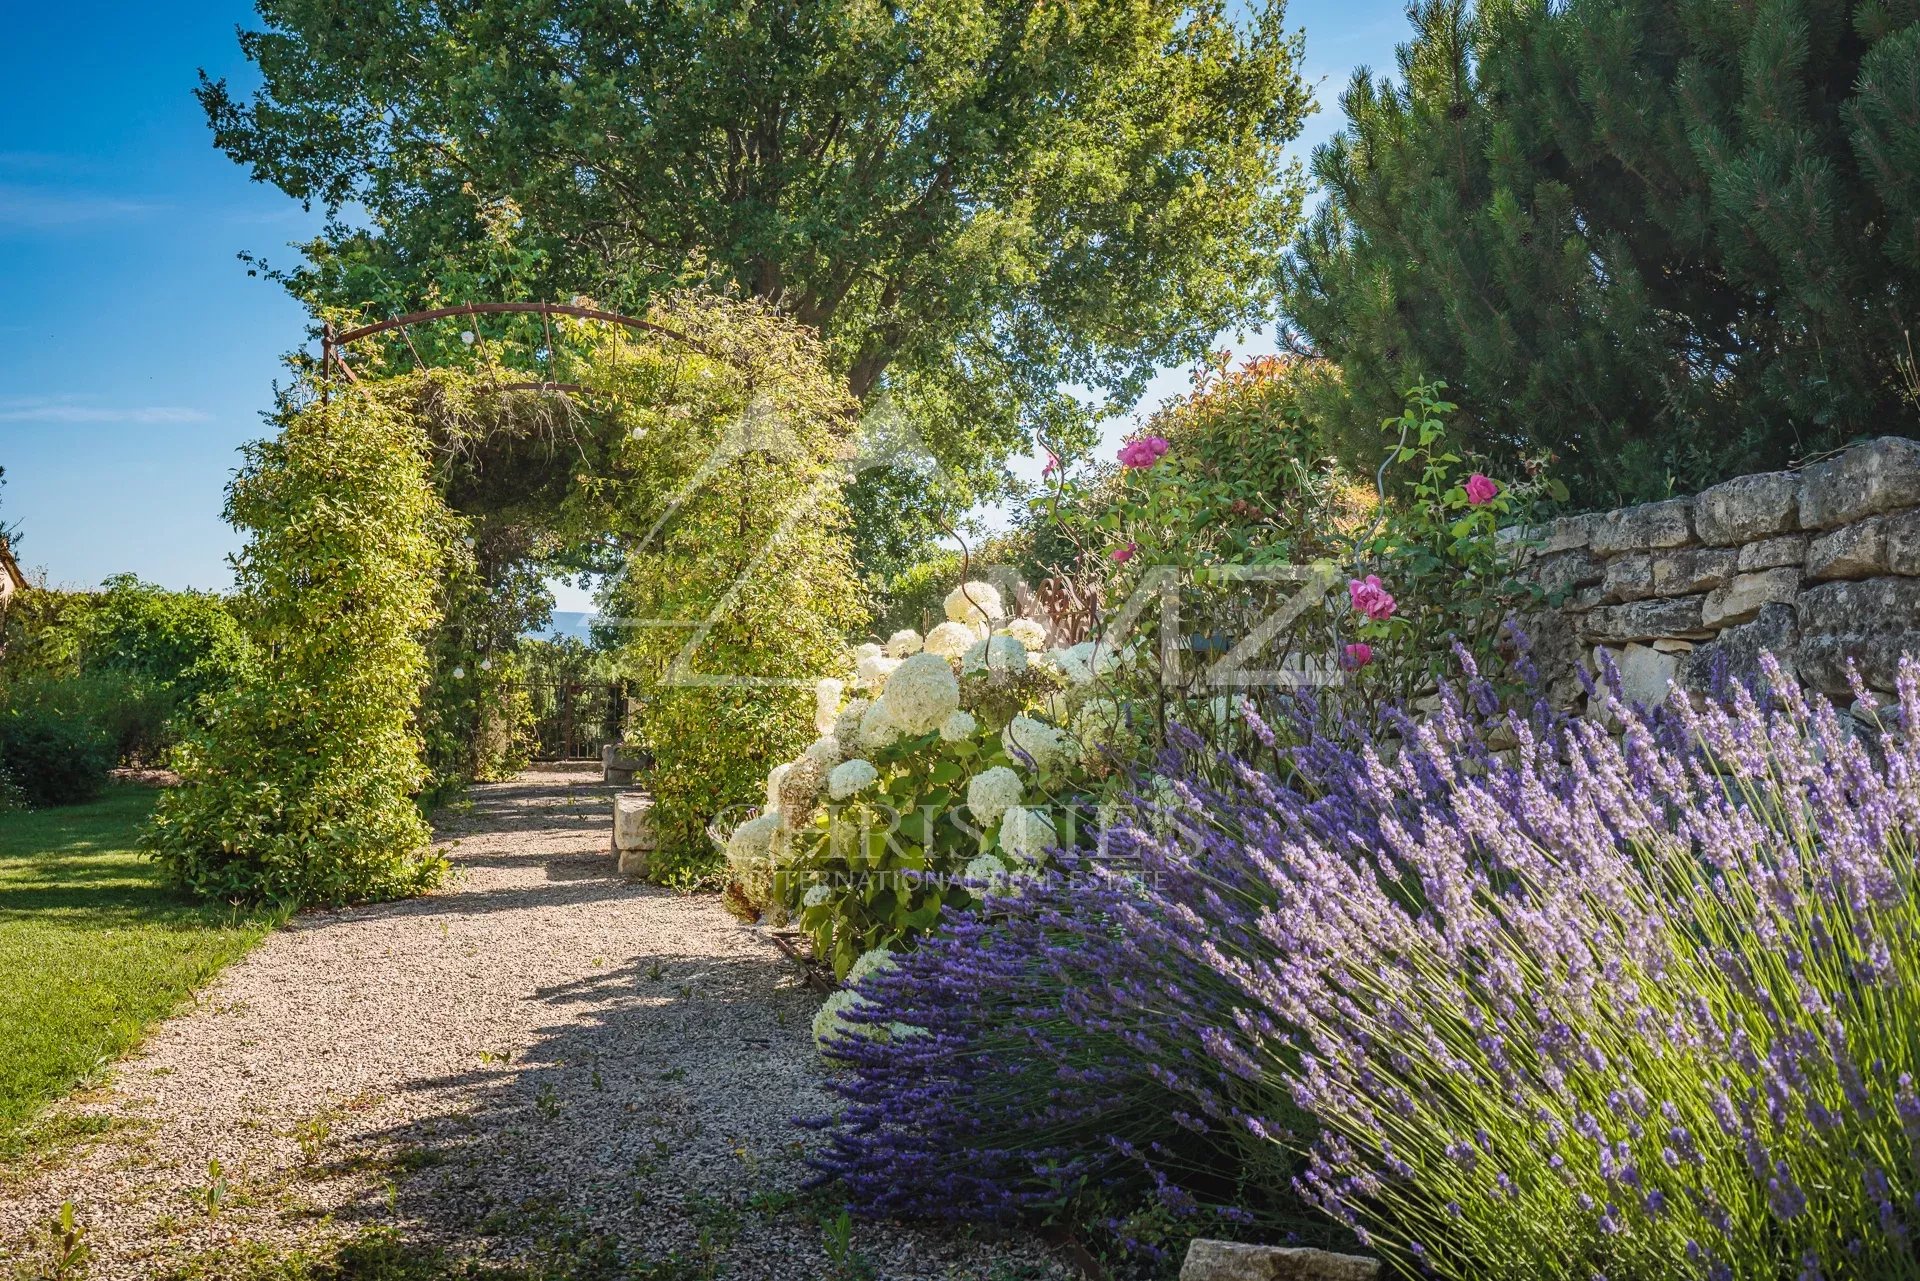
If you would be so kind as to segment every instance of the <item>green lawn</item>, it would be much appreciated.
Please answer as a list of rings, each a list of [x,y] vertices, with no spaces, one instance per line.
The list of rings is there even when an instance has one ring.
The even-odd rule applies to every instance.
[[[154,868],[136,849],[137,834],[158,796],[153,789],[119,785],[91,804],[0,816],[0,1151],[39,1107],[133,1046],[150,1024],[171,1012],[193,990],[263,937],[278,918],[272,914],[202,906],[164,888]]]

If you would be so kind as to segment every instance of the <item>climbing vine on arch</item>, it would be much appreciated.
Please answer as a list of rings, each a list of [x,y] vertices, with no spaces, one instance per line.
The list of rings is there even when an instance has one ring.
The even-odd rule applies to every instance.
[[[361,572],[352,556],[300,567],[297,529],[318,512],[386,506],[391,546],[362,546],[355,553],[390,570],[407,608],[385,611],[406,638],[401,646],[352,609],[306,619],[339,667],[382,650],[392,678],[381,702],[405,710],[405,726],[381,731],[407,766],[388,769],[379,788],[322,801],[311,781],[245,741],[244,718],[217,717],[205,761],[156,827],[155,846],[188,884],[215,888],[189,869],[217,863],[223,895],[352,899],[412,890],[422,876],[319,882],[281,876],[265,866],[274,841],[220,820],[218,793],[300,795],[319,810],[273,840],[311,845],[317,831],[345,830],[422,786],[421,691],[438,721],[476,711],[529,615],[523,603],[540,567],[588,568],[602,574],[606,612],[619,620],[621,668],[643,690],[630,731],[652,750],[664,873],[692,877],[711,862],[708,819],[755,796],[759,779],[811,736],[810,674],[829,666],[846,633],[863,620],[841,492],[857,406],[827,367],[817,337],[761,304],[686,293],[659,300],[641,326],[546,314],[429,335],[395,327],[352,354],[351,376],[317,383],[308,403],[285,413],[283,439],[257,448],[273,452],[310,430],[348,440],[375,428],[391,441],[426,498],[397,506],[383,487],[349,495],[322,487],[264,517],[235,501],[229,513],[255,531],[248,555],[260,572],[242,585],[261,619],[300,620],[309,583]],[[391,823],[372,838],[387,866],[431,868],[423,826]],[[305,673],[270,670],[234,700],[270,705]],[[381,561],[416,538],[431,554]],[[363,688],[348,681],[326,697],[356,698]]]

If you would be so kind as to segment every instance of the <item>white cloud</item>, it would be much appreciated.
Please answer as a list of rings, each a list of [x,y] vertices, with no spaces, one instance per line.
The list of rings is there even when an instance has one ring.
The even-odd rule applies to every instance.
[[[175,406],[148,406],[114,407],[80,403],[72,398],[0,398],[0,422],[63,424],[117,424],[160,425],[208,422],[210,415],[198,409]]]
[[[0,232],[23,229],[58,229],[75,223],[121,220],[146,216],[164,209],[164,205],[152,201],[105,194],[0,184]]]

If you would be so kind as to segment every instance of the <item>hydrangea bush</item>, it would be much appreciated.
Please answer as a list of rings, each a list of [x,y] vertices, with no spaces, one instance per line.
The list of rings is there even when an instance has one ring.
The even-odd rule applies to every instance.
[[[731,831],[726,854],[741,896],[763,915],[793,917],[812,935],[817,955],[843,977],[864,953],[900,946],[935,926],[946,907],[973,907],[1044,865],[1050,848],[1074,840],[1074,824],[1055,803],[1078,787],[1088,746],[1042,713],[1049,708],[1064,719],[1081,699],[1083,656],[1045,649],[1046,630],[1033,620],[1009,619],[999,591],[983,581],[955,587],[944,603],[948,619],[924,637],[908,630],[858,648],[849,676],[823,678],[816,691],[816,740],[800,756],[773,769],[760,814]]]

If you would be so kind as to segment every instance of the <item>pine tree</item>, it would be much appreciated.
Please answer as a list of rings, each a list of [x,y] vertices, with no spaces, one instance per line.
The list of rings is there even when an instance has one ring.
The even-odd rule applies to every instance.
[[[1426,0],[1394,83],[1358,74],[1344,97],[1351,126],[1316,154],[1313,169],[1327,196],[1284,271],[1285,307],[1302,335],[1346,372],[1328,416],[1350,457],[1377,457],[1377,425],[1420,378],[1446,378],[1472,444],[1499,457],[1546,449],[1583,499],[1594,504],[1693,488],[1742,471],[1782,465],[1864,434],[1915,431],[1915,414],[1899,369],[1920,304],[1920,0],[1767,0],[1744,6],[1709,0]]]

